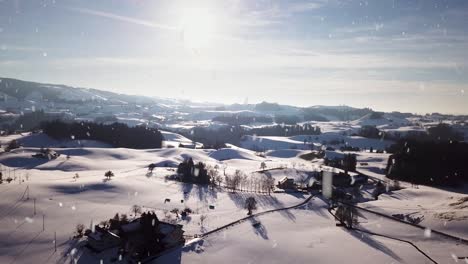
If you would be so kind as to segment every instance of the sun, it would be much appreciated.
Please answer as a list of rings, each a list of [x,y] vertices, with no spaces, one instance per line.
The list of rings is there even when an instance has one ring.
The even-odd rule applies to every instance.
[[[212,10],[205,8],[190,8],[184,10],[182,14],[181,25],[180,25],[182,37],[184,44],[187,48],[196,50],[204,48],[209,48],[213,43],[214,36],[216,28],[216,18],[214,13]]]

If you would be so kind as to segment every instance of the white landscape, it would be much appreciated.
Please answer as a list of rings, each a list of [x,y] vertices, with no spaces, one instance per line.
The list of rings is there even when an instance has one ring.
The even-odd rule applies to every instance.
[[[125,214],[132,220],[135,216],[131,211],[132,205],[140,205],[143,211],[154,211],[161,220],[183,225],[185,243],[166,252],[150,263],[420,263],[464,263],[468,254],[468,246],[465,242],[434,233],[432,229],[468,240],[468,204],[466,188],[451,189],[439,189],[400,182],[402,189],[384,192],[376,202],[372,197],[373,184],[366,184],[359,190],[364,199],[356,205],[392,216],[396,214],[422,218],[421,224],[426,230],[363,211],[357,222],[360,228],[380,235],[376,235],[336,226],[337,222],[328,210],[330,201],[322,196],[318,189],[307,192],[274,192],[269,195],[244,191],[232,191],[222,186],[213,187],[175,181],[167,177],[175,174],[179,163],[189,158],[219,169],[220,174],[232,175],[239,169],[249,178],[273,177],[276,183],[285,176],[299,181],[321,171],[339,171],[323,165],[323,159],[305,160],[299,156],[310,153],[310,147],[325,148],[324,140],[338,139],[353,147],[381,149],[392,143],[384,139],[368,139],[356,136],[346,136],[331,130],[320,135],[312,137],[311,142],[303,143],[309,136],[277,137],[251,136],[242,141],[241,146],[228,145],[220,150],[179,148],[177,143],[192,143],[188,138],[172,132],[163,132],[164,137],[173,146],[160,149],[139,150],[113,147],[101,142],[70,139],[58,142],[41,133],[4,136],[0,138],[3,144],[15,139],[23,146],[0,154],[3,177],[11,176],[14,180],[0,184],[0,263],[120,263],[120,258],[115,247],[96,254],[85,247],[86,238],[73,238],[76,226],[82,223],[87,229],[113,217],[116,213]],[[384,171],[389,154],[362,151],[356,153],[358,166],[357,171],[389,183]],[[253,217],[205,236],[203,234],[248,216],[244,206],[245,199],[252,196],[258,201]],[[32,157],[42,147],[49,147],[62,155],[51,160]],[[193,212],[184,220],[170,212],[175,208],[182,210],[189,207]],[[325,154],[328,158],[345,155],[340,150],[326,150]],[[254,215],[266,211],[301,205],[287,210]],[[107,181],[103,175],[110,169],[116,175]],[[252,151],[252,144],[258,144],[265,152]],[[148,170],[148,163],[157,166],[151,174]],[[259,172],[262,162],[266,164],[266,172]],[[331,124],[336,129],[340,127],[339,123]]]
[[[0,0],[0,264],[211,264],[311,264],[468,264],[468,0],[121,0],[106,1],[92,0]]]

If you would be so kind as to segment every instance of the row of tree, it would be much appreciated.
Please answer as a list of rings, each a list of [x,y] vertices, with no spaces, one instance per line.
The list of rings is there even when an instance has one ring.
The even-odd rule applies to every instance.
[[[15,132],[32,131],[40,128],[41,123],[51,121],[57,119],[57,115],[51,115],[46,113],[42,110],[36,110],[36,111],[25,113],[14,119],[12,122],[3,124],[2,129],[6,130],[8,134],[15,133]],[[66,119],[66,115],[61,115],[60,118]]]
[[[219,166],[215,165],[214,167],[206,165],[202,162],[195,163],[192,158],[188,158],[179,164],[177,171],[179,178],[182,182],[200,184],[207,184],[213,187],[216,186],[222,186],[224,181],[224,187],[234,192],[239,191],[265,193],[271,194],[275,183],[274,177],[263,175],[254,177],[253,175],[248,176],[240,170],[236,170],[234,174],[230,175],[225,172],[221,175]],[[266,169],[266,166],[262,167]]]
[[[444,123],[439,124],[428,128],[427,132],[421,131],[410,131],[402,135],[398,133],[387,134],[383,131],[379,130],[377,127],[368,125],[361,127],[357,134],[357,135],[368,138],[382,138],[394,140],[404,139],[407,140],[422,140],[451,141],[463,141],[464,137],[463,133],[459,132],[454,129],[449,125]]]
[[[303,125],[283,125],[267,126],[250,129],[245,128],[239,125],[222,127],[217,129],[213,129],[202,127],[196,127],[189,131],[179,133],[194,141],[203,143],[208,148],[214,148],[216,149],[225,147],[226,143],[237,145],[239,145],[244,135],[271,136],[284,136],[307,135],[317,135],[321,134],[320,127],[309,124]]]
[[[85,140],[83,139],[98,140],[112,145],[115,147],[132,148],[136,149],[161,148],[163,139],[162,135],[158,129],[142,126],[130,127],[125,124],[120,123],[106,124],[101,124],[90,122],[83,122],[79,123],[75,122],[70,123],[58,120],[42,123],[42,128],[45,134],[55,139],[68,139]]]
[[[305,124],[303,125],[286,125],[266,126],[252,129],[245,133],[246,134],[261,136],[284,136],[307,135],[320,135],[321,131],[320,127],[309,124]]]
[[[248,176],[243,172],[237,169],[233,175],[226,175],[224,180],[226,188],[234,192],[236,190],[248,192],[264,193],[268,193],[269,196],[275,185],[275,181],[273,177],[265,175],[262,175],[258,177],[254,177],[253,175]]]
[[[232,115],[226,115],[218,116],[213,118],[212,121],[215,121],[223,123],[230,125],[246,125],[254,123],[272,123],[273,119],[271,117],[265,116],[254,116],[236,115],[230,114]]]

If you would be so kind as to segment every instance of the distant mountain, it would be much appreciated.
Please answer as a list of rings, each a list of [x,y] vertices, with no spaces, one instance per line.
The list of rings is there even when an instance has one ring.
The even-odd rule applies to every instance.
[[[145,104],[156,103],[155,99],[150,97],[121,94],[95,89],[87,88],[78,88],[64,85],[48,84],[18,80],[9,78],[0,78],[0,95],[4,100],[13,99],[20,101],[24,101],[28,100],[61,103],[80,104],[84,101],[92,101],[111,104],[114,103],[136,103]]]
[[[355,108],[347,106],[325,106],[321,105],[308,107],[300,107],[268,102],[262,102],[258,104],[240,104],[224,105],[217,103],[197,103],[173,99],[166,99],[154,97],[123,94],[89,88],[80,88],[63,85],[39,83],[8,78],[0,78],[0,106],[4,110],[8,109],[14,112],[33,111],[39,109],[47,111],[62,111],[66,108],[71,112],[80,116],[89,115],[93,112],[116,114],[116,111],[129,112],[141,108],[143,113],[146,108],[151,114],[168,113],[187,113],[186,118],[196,120],[210,119],[219,116],[233,115],[246,116],[264,116],[282,120],[317,121],[348,121],[357,120],[366,116],[378,113],[369,108]],[[392,116],[400,118],[406,118],[413,115],[408,113],[391,112]],[[98,107],[101,108],[91,111],[86,109]],[[120,108],[114,107],[110,106],[120,106]]]

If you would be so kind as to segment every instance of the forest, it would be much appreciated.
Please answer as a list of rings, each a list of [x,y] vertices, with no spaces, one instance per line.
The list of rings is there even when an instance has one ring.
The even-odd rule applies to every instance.
[[[45,134],[55,139],[98,140],[110,144],[115,147],[142,149],[161,148],[163,139],[162,135],[158,129],[141,126],[131,127],[121,123],[105,124],[101,124],[90,122],[73,122],[69,123],[58,120],[46,122],[41,125],[41,126]]]

